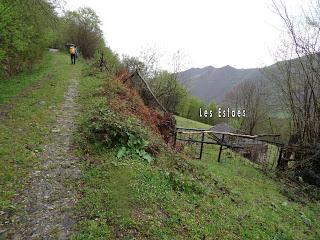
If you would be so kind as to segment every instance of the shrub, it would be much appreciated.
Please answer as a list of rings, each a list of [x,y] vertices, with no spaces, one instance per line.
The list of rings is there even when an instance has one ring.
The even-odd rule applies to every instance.
[[[146,130],[140,120],[132,116],[125,115],[121,112],[113,112],[108,106],[104,97],[101,100],[95,104],[85,120],[82,124],[81,130],[88,142],[92,143],[100,148],[118,148],[117,158],[120,158],[124,156],[137,156],[151,162],[152,158],[150,154],[146,150],[153,146],[148,139],[150,138]]]
[[[31,67],[35,63],[40,59],[43,54],[44,50],[50,43],[54,37],[53,28],[58,17],[54,9],[55,5],[50,2],[41,0],[27,1],[23,1],[0,1],[0,78],[4,78],[9,77]]]

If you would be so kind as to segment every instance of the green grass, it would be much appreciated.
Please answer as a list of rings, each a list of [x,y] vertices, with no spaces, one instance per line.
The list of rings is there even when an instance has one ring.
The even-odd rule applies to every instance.
[[[319,238],[320,231],[319,218],[320,206],[319,202],[309,202],[306,198],[304,203],[294,202],[285,194],[286,190],[286,186],[277,182],[253,167],[252,163],[236,154],[229,151],[224,151],[221,158],[221,163],[217,163],[217,147],[206,147],[203,160],[196,163],[205,167],[210,174],[214,175],[217,181],[223,183],[228,190],[229,194],[229,200],[222,206],[222,210],[226,216],[226,219],[222,220],[222,226],[230,226],[229,232],[233,232],[242,237],[239,239],[270,239],[274,237],[273,239],[315,239]],[[312,227],[309,227],[304,216],[312,223]],[[237,226],[237,221],[240,226]]]
[[[253,167],[250,162],[236,154],[228,151],[223,151],[221,163],[217,162],[217,147],[205,145],[203,160],[190,159],[182,154],[175,154],[169,150],[161,152],[152,164],[133,157],[127,157],[123,159],[116,159],[116,149],[93,151],[90,146],[77,152],[82,161],[83,178],[77,183],[81,188],[81,198],[77,205],[78,213],[81,217],[72,239],[250,239],[320,239],[320,206],[319,202],[304,199],[303,203],[290,200],[285,193],[286,186],[272,179]],[[96,93],[103,83],[103,79],[99,77],[88,77],[82,79],[80,104],[84,107],[82,118],[100,97]],[[203,124],[177,117],[178,126],[196,128],[208,128]]]
[[[180,127],[191,128],[208,129],[212,127],[212,126],[209,125],[204,123],[199,122],[185,118],[179,116],[175,116],[177,122],[177,126]]]
[[[53,55],[48,52],[46,52],[42,60],[31,69],[33,70],[26,71],[15,76],[7,79],[0,79],[0,104],[8,102],[12,97],[17,96],[20,92],[24,90],[35,82],[36,82],[42,78],[48,73],[49,69],[48,69],[50,65],[47,63],[53,61]]]
[[[9,108],[6,116],[0,116],[0,210],[13,210],[17,206],[12,205],[11,199],[17,191],[22,188],[31,169],[34,168],[39,160],[36,153],[41,152],[44,146],[50,137],[52,125],[56,122],[55,110],[59,108],[63,100],[65,92],[69,84],[70,79],[79,76],[82,65],[80,64],[74,66],[70,65],[67,57],[60,53],[47,53],[43,61],[42,67],[32,72],[24,73],[17,76],[12,79],[12,86],[10,79],[5,82],[0,82],[1,88],[0,100],[8,103]],[[2,87],[7,86],[8,91],[4,92]]]

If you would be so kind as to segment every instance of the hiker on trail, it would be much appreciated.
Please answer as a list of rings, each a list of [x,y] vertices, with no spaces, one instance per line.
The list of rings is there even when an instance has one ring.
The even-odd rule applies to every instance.
[[[71,60],[71,64],[75,64],[76,59],[75,56],[75,46],[73,45],[71,45],[69,50],[70,52]]]
[[[78,56],[78,50],[77,46],[73,46],[75,47],[75,57],[77,60]]]

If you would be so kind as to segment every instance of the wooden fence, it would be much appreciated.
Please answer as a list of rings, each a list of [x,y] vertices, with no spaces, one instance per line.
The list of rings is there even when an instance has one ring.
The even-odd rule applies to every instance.
[[[177,127],[174,136],[174,147],[175,149],[177,140],[179,141],[196,143],[200,143],[200,151],[198,159],[202,159],[204,144],[215,145],[220,146],[218,155],[217,160],[220,163],[222,151],[229,148],[234,150],[244,148],[244,145],[234,144],[228,141],[226,141],[226,137],[233,137],[246,139],[257,140],[261,142],[265,142],[279,146],[282,144],[274,139],[277,138],[281,135],[270,134],[248,135],[235,133],[214,131],[203,129],[189,128]],[[179,137],[178,135],[200,135],[202,140],[198,140],[193,138],[187,138],[189,139]],[[262,139],[265,137],[272,137],[274,140]],[[204,138],[207,133],[209,141]],[[222,136],[220,137],[217,136]]]

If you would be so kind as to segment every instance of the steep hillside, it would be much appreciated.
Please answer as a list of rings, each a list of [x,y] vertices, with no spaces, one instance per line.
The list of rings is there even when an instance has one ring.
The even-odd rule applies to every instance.
[[[178,153],[166,146],[156,132],[145,121],[142,114],[131,110],[144,107],[139,97],[126,93],[131,92],[111,75],[98,75],[91,74],[81,79],[79,103],[82,107],[82,115],[79,120],[78,155],[82,162],[83,177],[76,184],[79,188],[78,213],[81,217],[73,236],[74,239],[319,239],[319,202],[308,200],[298,188],[299,194],[293,193],[292,189],[279,181],[273,179],[254,167],[251,162],[230,151],[223,151],[221,164],[217,162],[218,147],[206,145],[202,160],[194,160],[189,155],[188,146],[185,147],[185,152]],[[177,117],[178,126],[194,127],[201,123]],[[148,158],[138,155],[143,149],[152,157]],[[123,154],[123,148],[131,151]]]
[[[265,78],[264,77],[259,68],[245,69],[237,69],[228,65],[221,68],[215,68],[211,66],[206,67],[202,68],[192,68],[180,73],[179,77],[179,81],[191,92],[191,94],[198,97],[206,102],[210,102],[212,100],[220,104],[224,99],[225,95],[234,87],[240,83],[246,81],[253,81]]]

